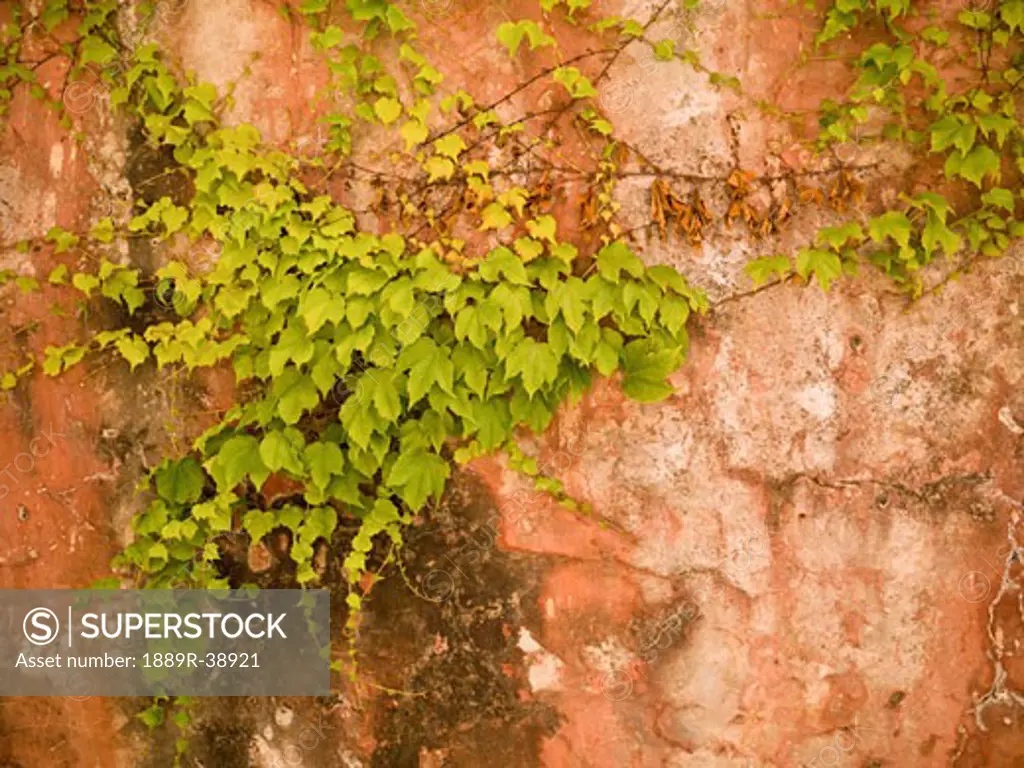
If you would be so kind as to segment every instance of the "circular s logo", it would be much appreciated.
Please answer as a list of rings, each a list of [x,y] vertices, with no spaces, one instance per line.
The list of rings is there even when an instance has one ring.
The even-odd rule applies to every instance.
[[[33,609],[26,614],[23,624],[23,630],[27,640],[37,646],[49,645],[56,638],[59,632],[60,624],[57,615],[50,609],[41,607]]]

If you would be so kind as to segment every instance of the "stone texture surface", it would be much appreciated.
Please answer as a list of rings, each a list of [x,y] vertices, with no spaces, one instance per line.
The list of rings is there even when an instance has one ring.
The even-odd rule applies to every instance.
[[[623,401],[614,383],[603,383],[530,446],[545,469],[594,506],[595,519],[579,519],[528,488],[498,457],[476,461],[459,477],[444,509],[411,533],[406,565],[415,593],[398,574],[374,588],[361,643],[362,677],[326,701],[212,701],[200,707],[192,758],[204,766],[480,766],[739,768],[778,766],[1006,766],[1023,764],[1019,523],[1024,492],[1024,268],[1019,250],[908,309],[885,282],[867,273],[830,292],[784,284],[754,294],[741,270],[748,258],[799,244],[836,214],[808,205],[776,236],[759,242],[739,227],[717,231],[697,247],[641,229],[634,235],[647,260],[674,264],[710,292],[713,309],[694,324],[690,361],[673,379],[679,392],[666,403],[649,407]],[[104,574],[133,508],[132,484],[154,452],[188,431],[180,409],[214,409],[230,399],[230,383],[212,375],[192,389],[114,364],[21,385],[1,411],[8,493],[0,502],[0,588],[76,586]],[[615,62],[601,86],[602,103],[627,141],[669,175],[682,193],[696,187],[719,215],[729,203],[722,181],[737,166],[770,178],[757,188],[763,207],[778,202],[804,181],[827,180],[827,163],[800,151],[796,129],[778,124],[681,65],[656,62],[634,45]],[[120,216],[139,187],[137,145],[103,110],[103,92],[72,93],[85,145],[74,145],[46,110],[21,92],[0,145],[0,266],[44,275],[66,255],[16,253],[10,245],[56,224],[80,229],[102,214]],[[316,141],[313,95],[326,76],[303,36],[261,0],[178,3],[160,18],[156,33],[183,66],[223,87],[236,84],[232,121],[254,123],[273,142]],[[671,2],[657,30],[702,53],[708,67],[736,73],[752,94],[805,110],[840,92],[850,76],[841,61],[798,67],[815,31],[813,15],[786,5],[709,0],[696,15]],[[91,699],[0,701],[0,764],[20,766],[168,765],[169,736],[144,734],[128,716],[139,703]],[[426,49],[452,82],[466,83],[480,102],[497,99],[527,75],[493,45],[492,30],[501,20],[536,14],[534,4],[425,0],[414,4]],[[5,366],[84,331],[75,319],[53,317],[48,304],[71,297],[50,287],[29,299],[4,296]],[[851,159],[876,199],[904,187],[907,158],[866,146]],[[645,224],[649,177],[635,177],[618,189],[626,228]],[[508,108],[512,116],[554,95],[528,89]],[[605,9],[645,18],[659,3],[643,0]],[[585,50],[587,36],[566,26],[567,49]],[[64,76],[56,66],[41,73],[52,90]],[[141,244],[128,257],[144,263],[154,256]],[[381,160],[382,147],[370,145],[366,161]]]

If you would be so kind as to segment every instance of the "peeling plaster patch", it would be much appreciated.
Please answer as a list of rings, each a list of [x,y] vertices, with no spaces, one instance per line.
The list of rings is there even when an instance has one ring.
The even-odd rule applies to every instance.
[[[521,627],[517,646],[525,653],[534,653],[542,650],[542,648],[533,637],[529,630],[524,627]]]
[[[50,192],[45,195],[41,219],[42,228],[48,229],[56,224],[57,204],[57,196],[56,192]]]
[[[17,165],[0,165],[0,239],[7,241],[34,238],[56,224],[57,200],[57,192],[32,183],[33,176],[26,177]],[[30,260],[26,259],[26,264],[30,264]]]
[[[670,721],[664,724],[668,731],[692,741],[698,746],[720,739],[722,734],[729,732],[730,725],[740,713],[741,696],[747,682],[749,671],[745,653],[736,644],[732,634],[699,624],[681,653],[668,654],[659,675],[659,686],[668,702],[677,709],[666,717]]]
[[[807,412],[821,421],[829,420],[835,413],[836,407],[836,399],[835,386],[830,382],[821,382],[804,388],[795,394],[796,403]]]
[[[1003,406],[998,413],[999,420],[1012,434],[1019,435],[1024,434],[1024,426],[1017,422],[1011,410],[1008,406]]]
[[[553,655],[547,652],[542,652],[534,655],[534,659],[528,669],[528,680],[532,691],[537,692],[547,690],[561,690],[561,673],[564,666],[563,662]]]
[[[347,749],[339,749],[338,754],[342,761],[343,768],[363,768],[364,764],[357,756]]]
[[[289,728],[294,720],[295,712],[288,707],[282,706],[277,708],[274,714],[275,723],[282,728]]]
[[[581,653],[584,661],[588,667],[598,672],[607,674],[626,669],[634,662],[634,654],[622,645],[616,637],[607,637],[597,645],[587,645],[582,648]]]
[[[726,337],[722,341],[719,351],[714,362],[714,369],[720,381],[729,381],[729,388],[719,388],[715,402],[716,414],[722,426],[731,431],[744,431],[745,425],[740,413],[744,398],[749,392],[749,383],[746,371],[742,369],[734,359],[732,338]]]
[[[274,768],[280,765],[288,765],[292,768],[302,768],[303,764],[300,753],[294,749],[295,755],[289,754],[287,763],[283,751],[272,746],[260,735],[256,735],[250,744],[250,752],[249,757],[255,768]],[[298,761],[293,760],[297,755]]]
[[[648,434],[651,439],[634,445],[632,450],[621,454],[618,470],[633,482],[646,486],[659,487],[687,470],[694,458],[695,442],[695,431],[693,425],[685,414],[674,410],[666,410],[657,414],[640,407],[631,408],[631,417],[623,426],[631,432]]]
[[[521,627],[517,645],[529,658],[528,679],[532,691],[536,692],[544,690],[557,690],[561,688],[561,679],[564,663],[557,657],[543,648],[533,637],[527,628]]]
[[[57,142],[52,145],[50,150],[49,165],[51,175],[56,179],[60,177],[63,169],[64,157],[64,147],[63,142]]]

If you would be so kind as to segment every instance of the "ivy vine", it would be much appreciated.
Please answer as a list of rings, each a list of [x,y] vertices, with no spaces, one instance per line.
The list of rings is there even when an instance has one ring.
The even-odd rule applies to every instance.
[[[134,540],[117,560],[148,586],[227,587],[224,541],[244,535],[254,544],[275,531],[287,531],[296,582],[313,585],[324,576],[318,549],[340,550],[354,632],[371,568],[403,543],[403,528],[444,493],[454,465],[497,450],[570,510],[584,508],[517,447],[517,434],[545,431],[561,404],[581,397],[597,377],[620,376],[623,393],[638,402],[658,402],[673,393],[667,380],[688,354],[688,318],[709,308],[708,298],[671,267],[644,265],[618,222],[615,185],[634,161],[651,177],[651,226],[669,238],[669,224],[695,246],[716,219],[694,185],[688,192],[617,134],[598,93],[613,63],[631,43],[645,44],[659,61],[679,61],[746,99],[736,78],[706,68],[696,53],[649,34],[670,3],[662,2],[648,19],[598,18],[589,0],[541,0],[535,18],[505,21],[493,31],[495,44],[534,75],[493,104],[479,104],[464,88],[453,89],[417,46],[417,27],[397,2],[308,0],[280,7],[286,19],[305,26],[332,79],[314,103],[327,136],[318,156],[268,145],[253,125],[227,125],[220,119],[232,96],[177,72],[153,42],[131,51],[118,36],[116,1],[49,0],[35,16],[18,3],[0,38],[0,111],[22,84],[60,111],[60,102],[34,81],[37,62],[23,62],[23,40],[75,23],[75,41],[52,48],[72,62],[69,78],[106,82],[110,106],[139,128],[150,146],[173,157],[173,171],[187,181],[188,199],[141,200],[129,221],[101,220],[81,234],[55,228],[44,235],[56,253],[86,254],[94,268],[57,267],[46,279],[120,308],[124,326],[46,350],[42,370],[56,376],[96,354],[117,354],[133,369],[146,364],[173,371],[232,366],[239,400],[182,455],[166,457],[146,479],[150,501],[133,521]],[[907,0],[839,0],[829,10],[817,44],[830,47],[863,24],[888,36],[856,55],[858,78],[844,101],[822,104],[816,148],[826,154],[871,126],[874,140],[900,141],[942,161],[947,186],[908,192],[897,207],[825,228],[798,254],[765,256],[746,266],[754,283],[814,278],[824,289],[866,259],[914,297],[922,295],[924,270],[938,257],[1002,255],[1023,229],[1016,215],[1024,151],[1018,115],[1023,0],[1009,0],[944,21],[939,11],[920,11]],[[116,244],[137,237],[187,240],[216,259],[168,262],[152,275],[119,260]],[[732,200],[722,222],[744,221],[758,237],[775,231],[790,215],[790,203],[757,212],[747,201],[755,177],[739,167],[720,181]],[[559,86],[563,98],[555,107],[501,118],[512,98],[540,81]],[[377,194],[367,212],[342,205],[330,184],[338,175],[363,179]],[[554,18],[588,28],[597,45],[568,58],[560,50]],[[589,165],[560,165],[553,132],[581,128]],[[566,238],[557,224],[572,183],[582,183],[582,235]],[[353,160],[353,147],[369,138],[385,147],[386,169],[366,169]],[[833,205],[861,194],[849,168],[837,161]],[[975,76],[954,94],[940,72],[951,65],[969,65]],[[10,390],[37,365],[28,360],[0,380]],[[38,280],[10,274],[24,293],[39,289]],[[272,476],[288,493],[266,496],[262,490]],[[368,211],[384,226],[362,224]],[[824,200],[817,190],[799,202]]]

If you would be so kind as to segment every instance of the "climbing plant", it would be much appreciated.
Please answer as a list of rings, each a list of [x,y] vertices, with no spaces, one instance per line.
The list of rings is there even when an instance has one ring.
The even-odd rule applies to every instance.
[[[72,273],[62,264],[48,280],[115,303],[126,315],[125,327],[99,332],[84,343],[49,347],[42,368],[56,376],[93,354],[114,351],[134,369],[146,363],[185,371],[230,364],[239,383],[240,401],[184,455],[167,457],[150,474],[151,501],[133,522],[135,539],[119,559],[151,586],[227,587],[219,539],[241,530],[255,543],[274,530],[289,530],[297,582],[317,582],[314,549],[335,539],[340,519],[354,520],[359,530],[344,542],[349,606],[357,617],[363,579],[377,540],[401,546],[403,525],[443,492],[453,464],[507,446],[515,465],[571,509],[578,505],[513,445],[518,428],[543,431],[562,402],[582,395],[595,377],[621,372],[624,392],[642,402],[658,401],[673,391],[665,381],[686,355],[688,315],[706,308],[704,296],[669,267],[647,267],[623,241],[608,234],[588,253],[561,238],[550,200],[487,163],[489,138],[499,144],[523,125],[500,123],[493,106],[478,109],[463,89],[443,96],[435,91],[442,77],[413,46],[413,25],[395,4],[353,2],[348,11],[361,32],[351,43],[338,26],[313,22],[312,43],[324,52],[336,82],[355,102],[350,113],[326,112],[328,159],[309,159],[267,146],[252,125],[223,126],[217,116],[225,101],[210,84],[178,79],[153,43],[140,48],[111,77],[110,105],[140,125],[150,146],[170,152],[192,188],[187,202],[164,197],[143,205],[124,227],[104,218],[82,237],[56,228],[46,235],[58,252],[85,248],[99,260],[98,269]],[[389,232],[377,234],[360,227],[355,214],[315,187],[349,154],[356,128],[395,130],[417,175]],[[217,259],[204,273],[173,260],[149,277],[112,257],[118,240],[138,236],[167,240],[179,235],[217,250]],[[411,74],[411,93],[403,100],[396,75],[371,50],[381,34],[400,41],[398,65]],[[596,95],[578,68],[561,66],[545,71],[576,100]],[[496,32],[514,54],[520,33],[531,48],[555,42],[526,22]],[[436,210],[430,205],[434,187],[457,189],[459,209]],[[272,474],[290,483],[294,492],[270,503],[260,491]],[[465,217],[475,248],[453,233],[452,215]],[[432,126],[428,118],[435,103],[455,124]],[[327,4],[305,2],[296,13],[314,18]],[[585,114],[599,137],[608,133],[593,107]],[[325,172],[319,179],[301,180],[310,166]]]
[[[729,196],[729,210],[716,217],[695,184],[689,191],[618,135],[599,94],[613,64],[630,44],[645,47],[657,61],[679,61],[760,111],[771,107],[749,99],[737,79],[710,69],[675,39],[651,37],[670,2],[660,3],[646,20],[598,16],[588,0],[542,0],[531,18],[509,19],[493,29],[493,45],[530,74],[516,90],[480,105],[467,87],[451,88],[421,49],[409,6],[380,0],[306,0],[280,7],[288,22],[305,27],[331,78],[313,102],[324,132],[317,152],[268,144],[254,126],[223,121],[232,96],[178,71],[153,42],[130,51],[120,40],[117,3],[50,1],[35,15],[16,5],[0,48],[0,105],[22,84],[51,100],[22,59],[22,40],[74,24],[73,43],[57,41],[56,54],[70,58],[69,82],[105,83],[110,103],[182,181],[182,194],[139,199],[129,220],[102,219],[84,233],[55,228],[45,235],[56,253],[86,254],[94,268],[58,267],[46,278],[121,312],[122,326],[46,350],[42,370],[56,376],[96,354],[120,355],[133,370],[143,365],[190,374],[200,368],[232,368],[238,401],[184,452],[164,458],[145,480],[149,501],[133,522],[134,540],[117,560],[148,586],[227,587],[226,541],[242,535],[254,544],[275,531],[287,533],[296,582],[313,585],[324,576],[324,547],[340,554],[354,631],[371,570],[403,543],[403,529],[444,493],[453,465],[496,450],[569,509],[586,510],[518,447],[517,435],[546,430],[560,405],[582,396],[597,377],[619,376],[625,395],[646,404],[671,395],[667,378],[687,356],[687,319],[709,308],[705,295],[671,267],[644,265],[619,221],[616,183],[635,166],[650,178],[650,229],[698,246],[713,225],[745,224],[757,238],[779,231],[796,206],[824,202],[820,189],[758,211],[749,198],[759,179],[739,167],[714,182]],[[828,47],[860,25],[876,25],[887,37],[856,56],[858,78],[845,101],[823,103],[816,148],[826,155],[867,125],[881,125],[878,136],[943,158],[948,188],[909,191],[897,207],[823,229],[795,257],[770,255],[747,265],[754,282],[814,278],[824,289],[864,258],[918,296],[922,272],[938,254],[1001,254],[1021,231],[1013,183],[1022,168],[1018,100],[1022,0],[1000,3],[988,12],[970,10],[912,33],[910,1],[843,0],[830,9],[817,43]],[[118,245],[142,238],[189,243],[193,259],[169,261],[152,275],[122,260]],[[838,211],[863,197],[852,170],[837,159],[829,200]],[[975,80],[950,94],[935,54],[974,64]],[[537,83],[558,89],[554,106],[513,114],[515,98]],[[557,30],[567,23],[588,29],[596,45],[572,57],[562,53]],[[357,210],[335,183],[342,176],[372,191],[370,206]],[[381,147],[382,168],[365,168],[353,151],[367,141]],[[573,129],[583,138],[582,160],[563,157],[562,138]],[[30,360],[3,378],[7,390],[34,368]],[[12,275],[24,292],[39,289],[32,277]],[[579,225],[569,237],[564,222],[575,216]],[[285,493],[264,493],[271,478]]]
[[[833,151],[844,144],[872,145],[884,142],[919,155],[916,184],[900,194],[898,204],[820,231],[814,243],[800,250],[794,262],[777,255],[748,264],[748,273],[761,284],[775,274],[784,278],[795,270],[803,279],[813,275],[825,289],[845,272],[853,272],[862,257],[892,278],[910,296],[918,298],[925,288],[924,271],[938,256],[961,259],[949,272],[952,277],[981,258],[1001,256],[1024,231],[1024,222],[1017,218],[1024,159],[1024,138],[1018,118],[1024,63],[1021,31],[1024,24],[1024,1],[1012,0],[947,8],[904,0],[842,0],[831,7],[816,42],[823,53],[860,27],[884,37],[853,56],[857,76],[845,100],[822,103],[818,147]],[[928,163],[941,160],[941,172],[929,174]]]

